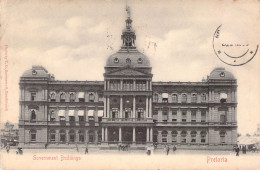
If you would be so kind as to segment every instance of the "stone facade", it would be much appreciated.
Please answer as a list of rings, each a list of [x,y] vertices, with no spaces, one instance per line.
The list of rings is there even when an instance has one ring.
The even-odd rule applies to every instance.
[[[43,66],[34,66],[20,77],[20,104],[19,127],[19,144],[30,147],[42,147],[46,144],[56,147],[92,144],[102,147],[114,146],[120,143],[127,143],[134,147],[154,143],[161,145],[168,144],[176,145],[180,148],[193,149],[231,149],[233,145],[237,143],[237,81],[231,73],[222,68],[215,68],[206,79],[199,82],[152,82],[153,73],[148,57],[138,51],[135,45],[136,36],[132,28],[132,19],[128,16],[125,29],[122,34],[122,47],[118,52],[108,57],[105,68],[104,81],[57,81]]]

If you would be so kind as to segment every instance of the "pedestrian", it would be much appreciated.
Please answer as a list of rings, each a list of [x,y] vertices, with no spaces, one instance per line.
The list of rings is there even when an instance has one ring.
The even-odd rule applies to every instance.
[[[246,147],[245,144],[242,148],[243,154],[246,154]]]
[[[240,150],[238,146],[237,146],[235,150],[236,152],[236,156],[239,156],[239,152]]]
[[[176,146],[174,144],[173,149],[173,153],[177,150]]]
[[[79,151],[78,144],[76,144],[76,149],[78,153]]]
[[[88,154],[88,146],[86,146],[85,150],[85,154]]]
[[[169,146],[167,144],[166,150],[168,156],[169,153]]]
[[[10,150],[10,145],[8,144],[7,143],[6,150],[8,154]]]
[[[45,147],[46,150],[48,145],[48,144],[46,142]]]

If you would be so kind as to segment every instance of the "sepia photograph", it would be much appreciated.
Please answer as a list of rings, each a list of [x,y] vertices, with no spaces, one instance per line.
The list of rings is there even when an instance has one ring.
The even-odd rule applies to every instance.
[[[260,165],[260,56],[258,49],[260,42],[260,0],[186,0],[167,0],[163,1],[147,0],[2,0],[0,14],[0,66],[0,114],[1,144],[0,169],[7,169],[134,169],[258,169]]]

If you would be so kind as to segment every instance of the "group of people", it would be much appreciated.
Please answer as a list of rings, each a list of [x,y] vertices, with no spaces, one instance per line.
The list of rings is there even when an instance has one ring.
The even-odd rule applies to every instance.
[[[234,145],[234,151],[236,152],[236,156],[240,156],[239,155],[240,150],[242,150],[242,153],[245,154],[246,154],[247,150],[246,145],[241,146],[243,145],[240,146],[240,148],[237,144],[235,147]]]
[[[23,153],[23,149],[20,147],[18,147],[16,153],[17,154],[22,155]],[[11,148],[9,144],[8,144],[3,148],[5,148],[7,153],[9,153]]]
[[[166,155],[168,155],[170,151],[170,147],[167,145],[165,145],[164,150],[166,153]],[[175,145],[174,145],[172,149],[173,149],[173,154],[177,149]]]

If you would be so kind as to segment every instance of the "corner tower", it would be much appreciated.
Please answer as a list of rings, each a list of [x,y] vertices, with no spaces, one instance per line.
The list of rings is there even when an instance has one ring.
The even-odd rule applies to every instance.
[[[152,140],[152,78],[150,62],[148,57],[138,51],[135,43],[136,37],[135,32],[132,27],[132,20],[130,14],[130,9],[127,5],[126,9],[127,13],[126,26],[121,35],[122,45],[119,51],[108,57],[105,68],[104,79],[104,95],[105,99],[104,104],[104,117],[102,121],[102,139],[103,143],[115,142],[124,143],[124,142],[131,143],[144,143],[153,141]]]

